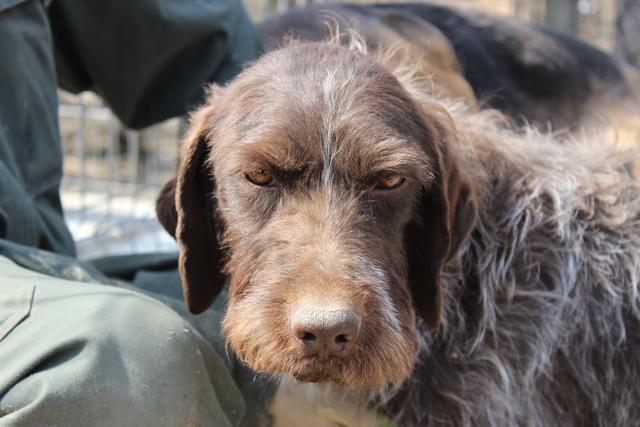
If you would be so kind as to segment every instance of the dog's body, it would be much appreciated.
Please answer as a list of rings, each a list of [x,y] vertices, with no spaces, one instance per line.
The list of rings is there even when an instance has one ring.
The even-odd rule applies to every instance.
[[[481,105],[497,109],[519,123],[535,124],[543,127],[550,126],[555,130],[580,126],[614,119],[620,114],[637,113],[640,100],[640,71],[596,48],[573,38],[511,19],[427,2],[421,3],[315,5],[274,16],[258,26],[264,45],[269,49],[276,48],[287,34],[306,41],[320,41],[326,38],[327,18],[343,26],[356,28],[373,47],[388,48],[399,42],[411,45],[415,51],[412,55],[415,67],[431,67],[435,83],[444,96],[465,98],[470,106],[476,97]]]
[[[479,213],[477,223],[457,262],[450,263],[442,276],[445,295],[443,325],[435,335],[424,327],[420,333],[424,340],[413,377],[390,403],[387,411],[401,421],[399,425],[512,426],[633,426],[640,416],[638,379],[640,375],[640,332],[638,287],[640,282],[640,189],[629,175],[630,165],[639,162],[638,153],[625,155],[604,144],[577,142],[561,144],[537,133],[527,136],[511,134],[489,118],[464,113],[453,117],[458,129],[460,162],[474,184]]]
[[[469,112],[436,100],[422,90],[419,79],[387,69],[362,53],[326,43],[294,44],[265,56],[224,89],[214,89],[209,102],[194,115],[175,180],[168,184],[158,201],[159,220],[181,245],[180,269],[187,302],[193,312],[205,310],[229,277],[229,303],[223,327],[232,349],[257,372],[291,375],[303,381],[336,383],[365,392],[380,392],[380,405],[402,425],[520,425],[625,426],[640,420],[639,358],[640,188],[632,175],[638,161],[637,152],[622,153],[607,144],[562,143],[533,131],[521,133],[510,130],[495,112]],[[389,396],[388,384],[397,391]]]

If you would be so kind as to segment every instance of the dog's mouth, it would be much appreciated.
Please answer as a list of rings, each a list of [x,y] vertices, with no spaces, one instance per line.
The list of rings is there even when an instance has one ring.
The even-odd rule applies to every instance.
[[[300,359],[290,374],[298,380],[302,382],[312,382],[314,383],[329,382],[340,384],[344,383],[345,360],[339,357],[331,356],[309,355]]]
[[[394,365],[395,359],[383,364],[376,357],[375,353],[369,354],[364,354],[358,349],[349,355],[301,354],[297,351],[278,353],[278,350],[244,352],[238,353],[240,359],[256,372],[268,375],[288,375],[301,382],[312,383],[330,383],[342,386],[365,391],[374,391],[379,390],[391,384],[398,384],[406,379],[411,373],[413,366],[413,357],[403,353],[398,353],[398,365]]]
[[[330,382],[339,383],[333,374],[328,372],[314,371],[310,371],[306,372],[299,372],[293,374],[294,378],[301,382],[318,383],[323,383]]]

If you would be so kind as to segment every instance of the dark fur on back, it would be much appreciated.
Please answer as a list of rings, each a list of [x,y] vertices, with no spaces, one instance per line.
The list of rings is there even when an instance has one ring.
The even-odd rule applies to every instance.
[[[478,12],[464,11],[436,4],[375,5],[372,9],[399,11],[412,14],[428,21],[442,31],[451,42],[459,59],[464,76],[471,84],[478,98],[489,106],[505,112],[517,120],[525,119],[530,122],[549,123],[555,128],[571,126],[593,117],[594,113],[602,114],[605,106],[614,104],[634,93],[633,82],[625,80],[625,66],[610,55],[577,39],[510,19]],[[629,98],[637,105],[640,99]],[[352,6],[364,12],[369,9]]]

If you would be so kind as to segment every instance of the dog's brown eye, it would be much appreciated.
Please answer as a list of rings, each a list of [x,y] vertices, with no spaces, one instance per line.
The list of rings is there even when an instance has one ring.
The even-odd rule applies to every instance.
[[[269,171],[265,169],[256,169],[256,170],[249,172],[245,175],[248,180],[254,184],[260,186],[266,186],[273,182],[273,174]]]
[[[395,174],[389,174],[379,177],[376,182],[375,188],[379,190],[387,190],[396,188],[403,184],[405,180],[403,176]]]

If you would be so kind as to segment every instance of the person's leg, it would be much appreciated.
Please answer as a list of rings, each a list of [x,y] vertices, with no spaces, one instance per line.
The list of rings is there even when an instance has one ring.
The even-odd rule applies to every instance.
[[[57,113],[57,82],[53,57],[52,40],[45,7],[40,0],[30,0],[0,11],[0,55],[2,62],[0,79],[0,238],[30,246],[70,255],[74,253],[73,240],[64,222],[58,190],[62,172],[62,158]]]
[[[192,326],[163,304],[145,296],[115,287],[75,282],[49,277],[20,267],[0,256],[0,267],[5,305],[0,316],[0,424],[5,422],[18,425],[96,425],[147,426],[204,425],[221,426],[238,424],[244,415],[243,400],[226,367],[212,348]]]
[[[49,26],[43,1],[27,0],[7,8],[0,7],[0,55],[3,59],[0,77],[0,425],[133,425],[228,425],[241,423],[245,404],[230,374],[230,368],[193,326],[163,304],[143,295],[111,286],[99,286],[95,282],[112,283],[89,265],[59,254],[74,254],[73,242],[63,220],[58,191],[61,174],[61,150],[58,130],[56,81]],[[1,255],[13,259],[20,267]]]

